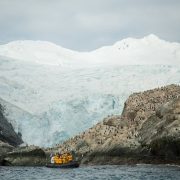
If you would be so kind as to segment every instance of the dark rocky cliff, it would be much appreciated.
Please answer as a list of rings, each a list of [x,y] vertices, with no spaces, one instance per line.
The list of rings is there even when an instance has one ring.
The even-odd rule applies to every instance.
[[[101,122],[81,134],[70,139],[54,148],[52,149],[56,152],[59,148],[63,151],[70,150],[74,150],[81,159],[81,163],[104,164],[136,163],[142,162],[145,163],[180,163],[180,116],[180,86],[174,85],[171,85],[139,93],[135,93],[130,96],[125,103],[122,115],[116,116],[111,116],[106,118]]]
[[[45,153],[41,148],[33,146],[21,147],[17,146],[23,143],[21,136],[18,135],[14,130],[12,126],[7,120],[4,116],[4,113],[2,105],[0,103],[0,165],[11,166],[38,166],[45,165],[46,163],[46,157]]]
[[[3,113],[3,108],[0,103],[0,141],[5,142],[3,143],[7,143],[13,146],[17,146],[21,144],[22,143],[23,143],[22,139],[21,138],[14,130],[12,126],[7,120],[4,116]]]

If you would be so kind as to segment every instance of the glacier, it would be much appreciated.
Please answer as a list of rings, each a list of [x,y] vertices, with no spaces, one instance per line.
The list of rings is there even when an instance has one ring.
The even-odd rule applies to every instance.
[[[16,41],[0,46],[0,102],[5,108],[5,115],[12,124],[16,132],[20,132],[24,141],[29,144],[39,145],[43,147],[52,146],[65,140],[75,135],[92,126],[107,116],[121,113],[123,108],[124,102],[131,93],[145,90],[170,84],[180,84],[180,44],[168,42],[160,39],[154,35],[150,35],[141,39],[128,38],[116,43],[111,46],[106,46],[90,52],[78,52],[66,49],[49,42],[35,41]]]

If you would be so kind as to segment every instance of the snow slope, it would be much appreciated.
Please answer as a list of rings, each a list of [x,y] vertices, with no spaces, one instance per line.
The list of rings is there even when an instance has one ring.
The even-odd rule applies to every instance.
[[[172,43],[164,41],[153,35],[150,35],[141,39],[135,39],[129,38],[116,43],[114,45],[101,48],[91,52],[77,52],[60,47],[52,43],[37,41],[18,41],[9,43],[5,45],[0,45],[0,97],[17,108],[12,108],[12,106],[7,106],[7,116],[11,116],[11,120],[17,132],[18,130],[16,124],[18,124],[24,140],[28,143],[43,146],[50,146],[78,133],[98,122],[108,115],[121,113],[124,101],[131,93],[169,84],[173,83],[180,84],[180,44],[176,43]],[[21,109],[21,113],[17,109]]]
[[[168,64],[170,65],[175,64],[179,64],[180,54],[180,43],[171,43],[160,39],[152,34],[141,39],[128,38],[118,42],[113,45],[100,48],[91,52],[78,52],[66,49],[52,43],[44,41],[33,41],[29,40],[23,41],[15,41],[4,45],[0,45],[0,55],[17,59],[24,61],[35,62],[35,63],[68,67],[81,67],[100,64],[99,65],[111,64],[120,65],[160,64]]]

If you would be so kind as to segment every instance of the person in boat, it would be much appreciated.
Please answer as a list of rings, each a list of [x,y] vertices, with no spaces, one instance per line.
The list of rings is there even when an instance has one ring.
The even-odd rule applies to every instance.
[[[63,164],[68,163],[67,153],[65,153],[62,155],[63,163]]]
[[[62,158],[60,154],[58,154],[57,157],[56,164],[62,164]]]
[[[54,157],[54,164],[62,164],[62,160],[60,155],[58,154],[57,153]]]
[[[73,159],[72,155],[69,153],[67,153],[67,156],[68,162],[71,162]]]
[[[54,164],[55,163],[53,154],[50,155],[51,160],[51,164]]]
[[[71,153],[67,152],[69,153],[60,154],[56,153],[53,157],[53,154],[51,158],[51,163],[54,164],[65,164],[69,162],[72,162],[73,161],[73,157]]]

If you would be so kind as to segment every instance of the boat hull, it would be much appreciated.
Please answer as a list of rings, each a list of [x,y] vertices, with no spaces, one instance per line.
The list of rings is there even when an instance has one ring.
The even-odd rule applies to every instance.
[[[76,161],[72,161],[74,162],[70,162],[65,164],[47,164],[46,167],[51,168],[78,168],[79,167],[79,163]]]

